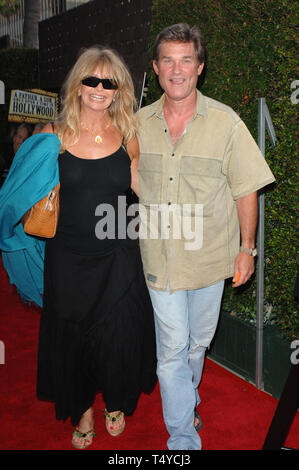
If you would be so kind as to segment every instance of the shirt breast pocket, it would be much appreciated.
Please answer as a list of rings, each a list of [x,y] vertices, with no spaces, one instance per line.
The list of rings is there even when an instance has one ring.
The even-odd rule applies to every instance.
[[[210,217],[214,215],[215,203],[223,187],[225,178],[221,171],[221,161],[216,159],[212,159],[208,157],[182,156],[180,166],[179,184],[178,193],[178,202],[182,204],[198,204],[202,205],[203,213],[202,211],[203,217]]]
[[[159,204],[161,201],[162,172],[162,154],[150,154],[140,153],[139,170],[140,192],[139,202],[145,204]]]

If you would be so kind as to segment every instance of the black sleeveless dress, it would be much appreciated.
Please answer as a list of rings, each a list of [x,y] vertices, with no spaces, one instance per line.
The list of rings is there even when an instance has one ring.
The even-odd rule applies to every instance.
[[[156,379],[156,360],[153,311],[144,278],[138,243],[126,235],[126,193],[130,185],[130,158],[121,146],[114,154],[98,159],[81,159],[66,151],[59,156],[60,185],[60,213],[57,232],[54,238],[46,241],[44,281],[44,305],[40,324],[38,362],[37,393],[39,398],[54,401],[57,419],[66,419],[70,416],[73,426],[78,423],[82,414],[93,404],[96,393],[101,391],[108,411],[122,410],[127,415],[133,414],[140,392],[152,392]]]

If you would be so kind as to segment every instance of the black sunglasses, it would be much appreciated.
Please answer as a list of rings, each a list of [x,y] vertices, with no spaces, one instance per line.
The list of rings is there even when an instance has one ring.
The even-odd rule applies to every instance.
[[[107,79],[103,79],[93,76],[89,76],[82,80],[82,84],[86,86],[95,88],[100,84],[98,83],[102,83],[103,88],[108,90],[117,89],[117,84],[113,81],[111,79],[105,78]]]

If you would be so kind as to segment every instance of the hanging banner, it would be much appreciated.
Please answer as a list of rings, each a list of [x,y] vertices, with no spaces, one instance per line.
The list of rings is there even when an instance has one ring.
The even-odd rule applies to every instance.
[[[36,89],[30,90],[12,90],[11,93],[8,117],[8,121],[13,122],[27,122],[29,123],[46,122],[55,120],[57,116],[58,94]]]

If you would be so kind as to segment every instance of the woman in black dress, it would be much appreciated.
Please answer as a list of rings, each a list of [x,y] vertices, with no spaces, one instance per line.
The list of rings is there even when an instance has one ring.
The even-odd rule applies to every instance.
[[[127,68],[118,54],[109,48],[93,47],[83,52],[70,72],[63,88],[62,112],[53,126],[49,124],[42,131],[46,133],[56,133],[61,143],[59,159],[60,191],[60,213],[56,235],[46,242],[45,257],[43,310],[40,324],[37,393],[40,398],[54,401],[57,419],[70,419],[75,427],[71,443],[78,448],[85,448],[91,444],[94,436],[93,403],[97,392],[102,392],[106,404],[105,417],[107,431],[114,436],[119,435],[125,427],[125,415],[133,414],[140,392],[151,393],[155,383],[155,344],[152,308],[145,283],[138,244],[127,235],[126,206],[126,193],[130,187],[138,195],[138,148],[134,110],[135,102],[133,84]]]

